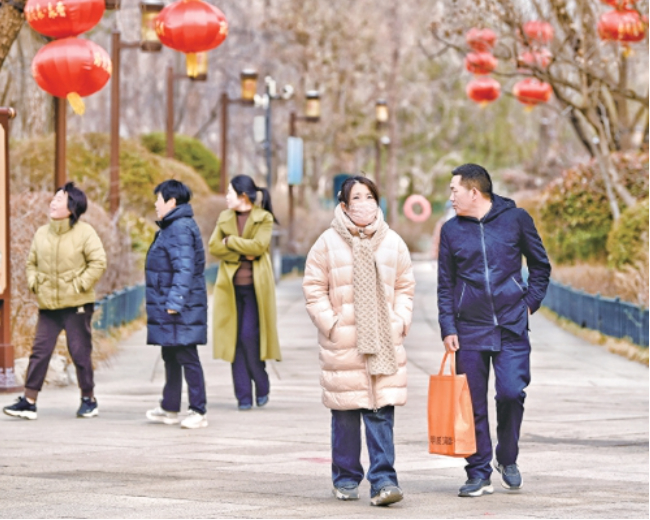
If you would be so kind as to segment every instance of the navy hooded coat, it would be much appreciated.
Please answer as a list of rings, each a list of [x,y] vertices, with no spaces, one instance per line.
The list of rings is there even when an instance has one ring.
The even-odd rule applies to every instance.
[[[205,263],[205,255],[201,236],[197,225],[193,218],[193,210],[189,204],[182,204],[172,210],[157,223],[160,228],[147,254],[145,267],[146,281],[147,343],[164,346],[187,346],[207,343],[207,293],[204,275]],[[167,309],[177,311],[178,314],[168,314]]]
[[[547,255],[532,218],[524,209],[518,208],[512,200],[494,194],[491,209],[480,221],[476,218],[456,216],[444,224],[441,231],[438,270],[438,296],[439,318],[442,338],[454,334],[458,335],[460,348],[467,350],[500,350],[501,327],[521,336],[528,327],[528,309],[533,313],[539,308],[547,290],[551,268]],[[526,257],[529,274],[527,285],[522,279],[522,255]]]

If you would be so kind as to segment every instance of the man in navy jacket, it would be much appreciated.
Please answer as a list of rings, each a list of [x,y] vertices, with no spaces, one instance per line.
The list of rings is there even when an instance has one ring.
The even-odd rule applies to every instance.
[[[520,430],[524,409],[525,389],[530,381],[530,346],[528,334],[528,316],[538,310],[547,290],[551,268],[546,252],[530,215],[511,200],[492,193],[492,179],[483,167],[473,164],[465,164],[452,171],[450,199],[457,215],[442,226],[439,255],[438,294],[439,322],[446,351],[456,353],[457,372],[467,375],[474,411],[477,452],[468,458],[466,469],[468,480],[460,489],[459,496],[474,497],[493,492],[491,481],[492,444],[488,424],[487,394],[490,364],[494,367],[496,384],[497,438],[494,467],[501,475],[502,486],[515,491],[522,487],[523,480],[516,464]],[[527,285],[522,278],[522,255],[526,258],[529,275]]]
[[[182,428],[202,428],[208,425],[206,414],[206,396],[204,376],[196,345],[207,343],[207,293],[204,275],[205,257],[203,242],[190,205],[191,192],[187,186],[177,180],[166,180],[153,190],[157,197],[155,204],[159,230],[147,254],[145,267],[146,283],[147,343],[160,345],[165,366],[166,381],[160,406],[147,412],[146,416],[151,421],[170,425],[179,423],[183,373],[187,383],[189,398],[189,414],[181,423]]]

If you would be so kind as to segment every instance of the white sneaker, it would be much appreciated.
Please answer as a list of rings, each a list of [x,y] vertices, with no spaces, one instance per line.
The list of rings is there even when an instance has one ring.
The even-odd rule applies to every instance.
[[[206,415],[199,414],[199,413],[193,410],[189,410],[189,414],[181,423],[181,428],[192,429],[200,428],[204,428],[208,426],[208,421]]]
[[[153,422],[162,423],[168,425],[174,425],[179,423],[178,413],[174,412],[169,412],[164,410],[159,406],[154,409],[146,411],[146,415],[147,419]]]

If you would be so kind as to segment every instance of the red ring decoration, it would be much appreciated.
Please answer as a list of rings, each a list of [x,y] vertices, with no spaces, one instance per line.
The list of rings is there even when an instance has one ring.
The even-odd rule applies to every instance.
[[[403,206],[404,215],[410,220],[414,222],[424,222],[431,216],[431,206],[428,200],[424,196],[413,194],[406,199]],[[421,211],[419,214],[414,212],[414,206],[420,205]]]

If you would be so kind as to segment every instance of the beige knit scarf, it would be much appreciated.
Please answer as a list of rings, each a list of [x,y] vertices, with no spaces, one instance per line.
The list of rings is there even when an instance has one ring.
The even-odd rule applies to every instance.
[[[357,228],[339,205],[335,211],[335,216],[331,225],[351,247],[353,258],[353,278],[354,300],[358,353],[368,356],[368,367],[371,375],[391,375],[396,373],[398,368],[391,332],[391,321],[383,283],[375,260],[374,253],[386,236],[389,229],[383,218],[383,214],[379,208],[376,222],[364,228]]]

